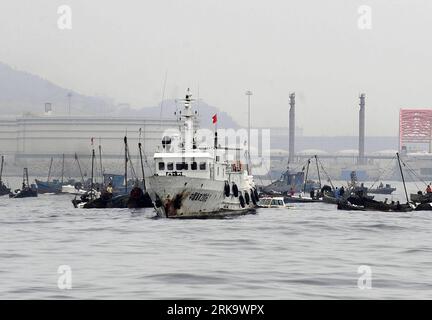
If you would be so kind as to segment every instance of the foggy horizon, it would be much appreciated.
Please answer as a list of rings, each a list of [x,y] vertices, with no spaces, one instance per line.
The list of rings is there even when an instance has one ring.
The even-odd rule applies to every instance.
[[[230,114],[239,125],[245,126],[247,121],[243,115],[247,110],[246,90],[252,90],[252,126],[267,127],[270,121],[274,127],[288,126],[288,92],[297,92],[297,125],[303,128],[305,136],[338,135],[354,136],[358,134],[358,95],[362,92],[366,93],[366,136],[398,136],[398,109],[429,107],[431,100],[427,80],[432,68],[428,60],[430,45],[425,40],[432,24],[429,17],[432,10],[432,4],[426,1],[412,1],[408,6],[401,1],[383,1],[379,3],[349,2],[340,0],[329,3],[314,3],[312,7],[305,1],[273,1],[264,3],[257,1],[238,1],[229,4],[216,1],[157,1],[116,3],[103,1],[73,1],[68,4],[61,1],[20,1],[0,4],[1,35],[0,60],[13,67],[42,77],[58,85],[87,95],[113,98],[118,103],[128,103],[134,108],[156,106],[161,101],[165,76],[167,76],[165,99],[181,97],[189,86],[194,95]],[[71,5],[72,28],[64,30],[57,28],[58,7],[64,4]],[[358,28],[359,8],[363,4],[371,7],[371,30]],[[337,126],[331,125],[335,119],[340,120]]]

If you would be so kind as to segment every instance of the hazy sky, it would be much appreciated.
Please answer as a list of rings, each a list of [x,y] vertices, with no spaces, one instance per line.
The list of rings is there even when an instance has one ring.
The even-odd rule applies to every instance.
[[[180,0],[126,0],[118,1],[96,0],[1,0],[0,5],[0,61],[41,76],[63,86],[85,94],[108,96],[120,103],[128,103],[136,107],[156,105],[160,102],[165,74],[167,72],[166,98],[180,97],[188,86],[207,102],[229,113],[241,124],[246,125],[247,100],[244,94],[246,89],[252,90],[252,124],[259,126],[285,126],[288,122],[288,92],[297,92],[297,122],[307,135],[357,135],[358,93],[367,93],[366,135],[398,135],[398,112],[401,107],[432,107],[432,42],[430,36],[432,28],[432,0],[376,0],[372,1],[340,0],[321,1],[317,0]],[[66,4],[72,8],[72,30],[62,30],[57,27],[58,7]],[[358,27],[360,5],[370,5],[372,16],[372,29],[363,30]]]

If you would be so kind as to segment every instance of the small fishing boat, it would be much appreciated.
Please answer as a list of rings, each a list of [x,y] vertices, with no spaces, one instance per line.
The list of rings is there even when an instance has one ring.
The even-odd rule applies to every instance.
[[[259,208],[289,208],[289,206],[284,202],[284,198],[282,197],[264,197],[259,200],[258,205]]]
[[[2,180],[3,169],[4,165],[4,156],[1,156],[1,160],[0,175],[0,196],[6,195],[10,194],[10,188],[5,185]]]
[[[9,194],[10,199],[11,198],[20,198],[33,197],[37,197],[38,195],[37,189],[36,185],[32,184],[30,186],[29,182],[28,173],[28,169],[24,167],[23,177],[22,188],[20,189],[15,190],[14,192]]]
[[[130,184],[127,178],[128,167],[128,163],[130,160],[130,154],[126,136],[124,137],[125,153],[125,170],[124,175],[104,174],[104,185],[106,184],[107,188],[104,187],[102,191],[94,184],[94,171],[95,149],[92,150],[92,164],[90,186],[92,191],[86,192],[78,199],[76,198],[72,200],[72,204],[77,208],[91,209],[100,208],[144,208],[153,207],[153,203],[149,195],[145,190],[144,166],[142,161],[141,142],[139,145],[143,178],[142,182],[143,188],[140,187],[137,181],[129,194],[128,189]],[[122,190],[121,182],[127,181]]]
[[[93,190],[93,192],[89,192],[81,196],[80,199],[73,199],[72,202],[75,208],[93,209],[114,208],[127,208],[128,198],[129,200],[129,194],[121,194],[114,196],[105,192],[101,194],[97,191]]]
[[[261,188],[262,193],[280,193],[285,194],[292,193],[297,193],[301,192],[308,193],[312,191],[319,190],[321,187],[321,181],[317,155],[314,156],[316,163],[317,171],[319,182],[308,179],[308,175],[311,162],[311,158],[307,160],[306,164],[300,172],[292,172],[287,166],[287,170],[283,172],[279,180],[272,182],[271,184]]]
[[[349,201],[340,201],[337,205],[338,210],[354,210],[369,211],[392,212],[409,212],[413,210],[413,208],[409,203],[403,204],[398,203],[400,201],[389,203],[367,199],[362,204],[364,205],[354,204]]]
[[[325,192],[324,191],[322,199],[324,203],[334,204],[338,204],[340,202],[339,199],[336,198],[333,193]]]
[[[38,193],[40,194],[49,193],[54,194],[58,194],[62,193],[62,187],[65,185],[69,185],[74,183],[75,181],[71,179],[67,182],[64,182],[64,169],[65,157],[63,153],[62,160],[62,169],[61,178],[59,179],[55,179],[51,180],[51,174],[52,170],[53,158],[51,158],[51,159],[48,172],[48,176],[46,181],[38,180],[40,179],[35,179],[36,185],[37,183]]]
[[[301,194],[299,195],[292,195],[284,196],[284,198],[283,198],[286,203],[308,203],[317,202],[321,202],[323,201],[322,198],[315,198],[303,196]]]
[[[404,188],[406,198],[407,202],[405,204],[401,204],[399,201],[395,202],[387,203],[387,199],[384,201],[377,201],[368,197],[365,192],[361,190],[356,192],[355,196],[351,196],[345,201],[340,201],[338,204],[338,209],[345,210],[354,210],[353,206],[361,208],[368,211],[395,212],[409,212],[413,210],[415,206],[409,202],[408,196],[406,188],[405,180],[402,169],[399,153],[396,153],[397,158]]]
[[[414,194],[410,194],[410,200],[415,203],[421,203],[419,204],[426,203],[431,203],[432,201],[432,193],[422,193],[420,190],[418,193]]]
[[[415,208],[414,210],[417,211],[432,211],[432,203],[419,203]]]
[[[359,206],[349,203],[351,202],[345,201],[340,201],[339,203],[338,201],[337,208],[338,210],[355,211],[366,211],[366,210],[363,206]]]
[[[49,194],[47,193],[53,194],[57,194],[61,193],[62,189],[62,184],[59,180],[55,179],[51,181],[43,181],[36,179],[35,180],[38,189],[38,193],[43,194]]]
[[[140,141],[138,144],[139,151],[142,176],[142,188],[136,183],[130,192],[127,204],[128,208],[150,208],[154,207],[153,202],[149,194],[146,189],[145,173],[144,168],[143,162],[142,145]],[[141,129],[140,132],[141,135]]]
[[[87,193],[88,191],[82,188],[80,188],[80,185],[76,184],[66,184],[68,185],[63,185],[61,188],[61,193],[66,193],[76,195],[83,195]]]
[[[397,189],[393,187],[389,184],[386,184],[385,186],[381,183],[378,187],[374,188],[369,188],[367,191],[367,193],[374,194],[384,194],[388,195],[393,193]]]

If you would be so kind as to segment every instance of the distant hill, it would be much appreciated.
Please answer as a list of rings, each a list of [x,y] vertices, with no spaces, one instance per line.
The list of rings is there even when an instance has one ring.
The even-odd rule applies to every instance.
[[[48,102],[52,103],[53,109],[58,114],[68,114],[68,100],[67,96],[70,92],[72,95],[71,99],[74,112],[85,112],[91,114],[96,114],[100,112],[109,112],[113,110],[113,105],[111,101],[96,97],[86,96],[65,88],[56,85],[51,82],[40,77],[29,73],[13,69],[12,67],[0,62],[0,111],[2,115],[15,115],[28,112],[35,113],[40,113],[44,111],[44,104]]]
[[[160,118],[160,105],[147,107],[133,108],[127,105],[116,105],[113,99],[89,96],[84,95],[69,89],[61,87],[49,81],[38,76],[23,71],[17,70],[5,64],[0,62],[0,115],[17,115],[25,113],[32,113],[39,114],[43,112],[45,103],[48,102],[52,103],[54,114],[68,114],[68,93],[72,94],[71,98],[72,112],[74,114],[96,115],[139,116],[156,118]],[[211,119],[214,114],[218,113],[218,126],[221,128],[239,128],[235,122],[227,113],[219,111],[216,107],[208,105],[204,101],[200,100],[196,105],[200,121],[201,127],[212,127]],[[164,100],[162,118],[175,118],[174,113],[181,105],[174,100]]]

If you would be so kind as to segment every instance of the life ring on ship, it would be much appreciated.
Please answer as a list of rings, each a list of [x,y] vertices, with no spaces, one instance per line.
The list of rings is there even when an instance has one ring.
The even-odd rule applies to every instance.
[[[245,192],[245,196],[243,197],[245,197],[245,201],[248,206],[250,203],[250,197],[248,192]]]
[[[239,197],[239,201],[242,208],[246,207],[245,206],[245,200],[244,198],[240,193]]]
[[[257,205],[257,203],[254,192],[251,188],[250,192],[252,203],[255,205]]]
[[[230,187],[228,182],[225,182],[224,189],[224,193],[226,197],[229,197],[230,193]]]
[[[237,185],[234,183],[232,187],[232,191],[234,196],[237,197],[239,196],[239,191]]]

